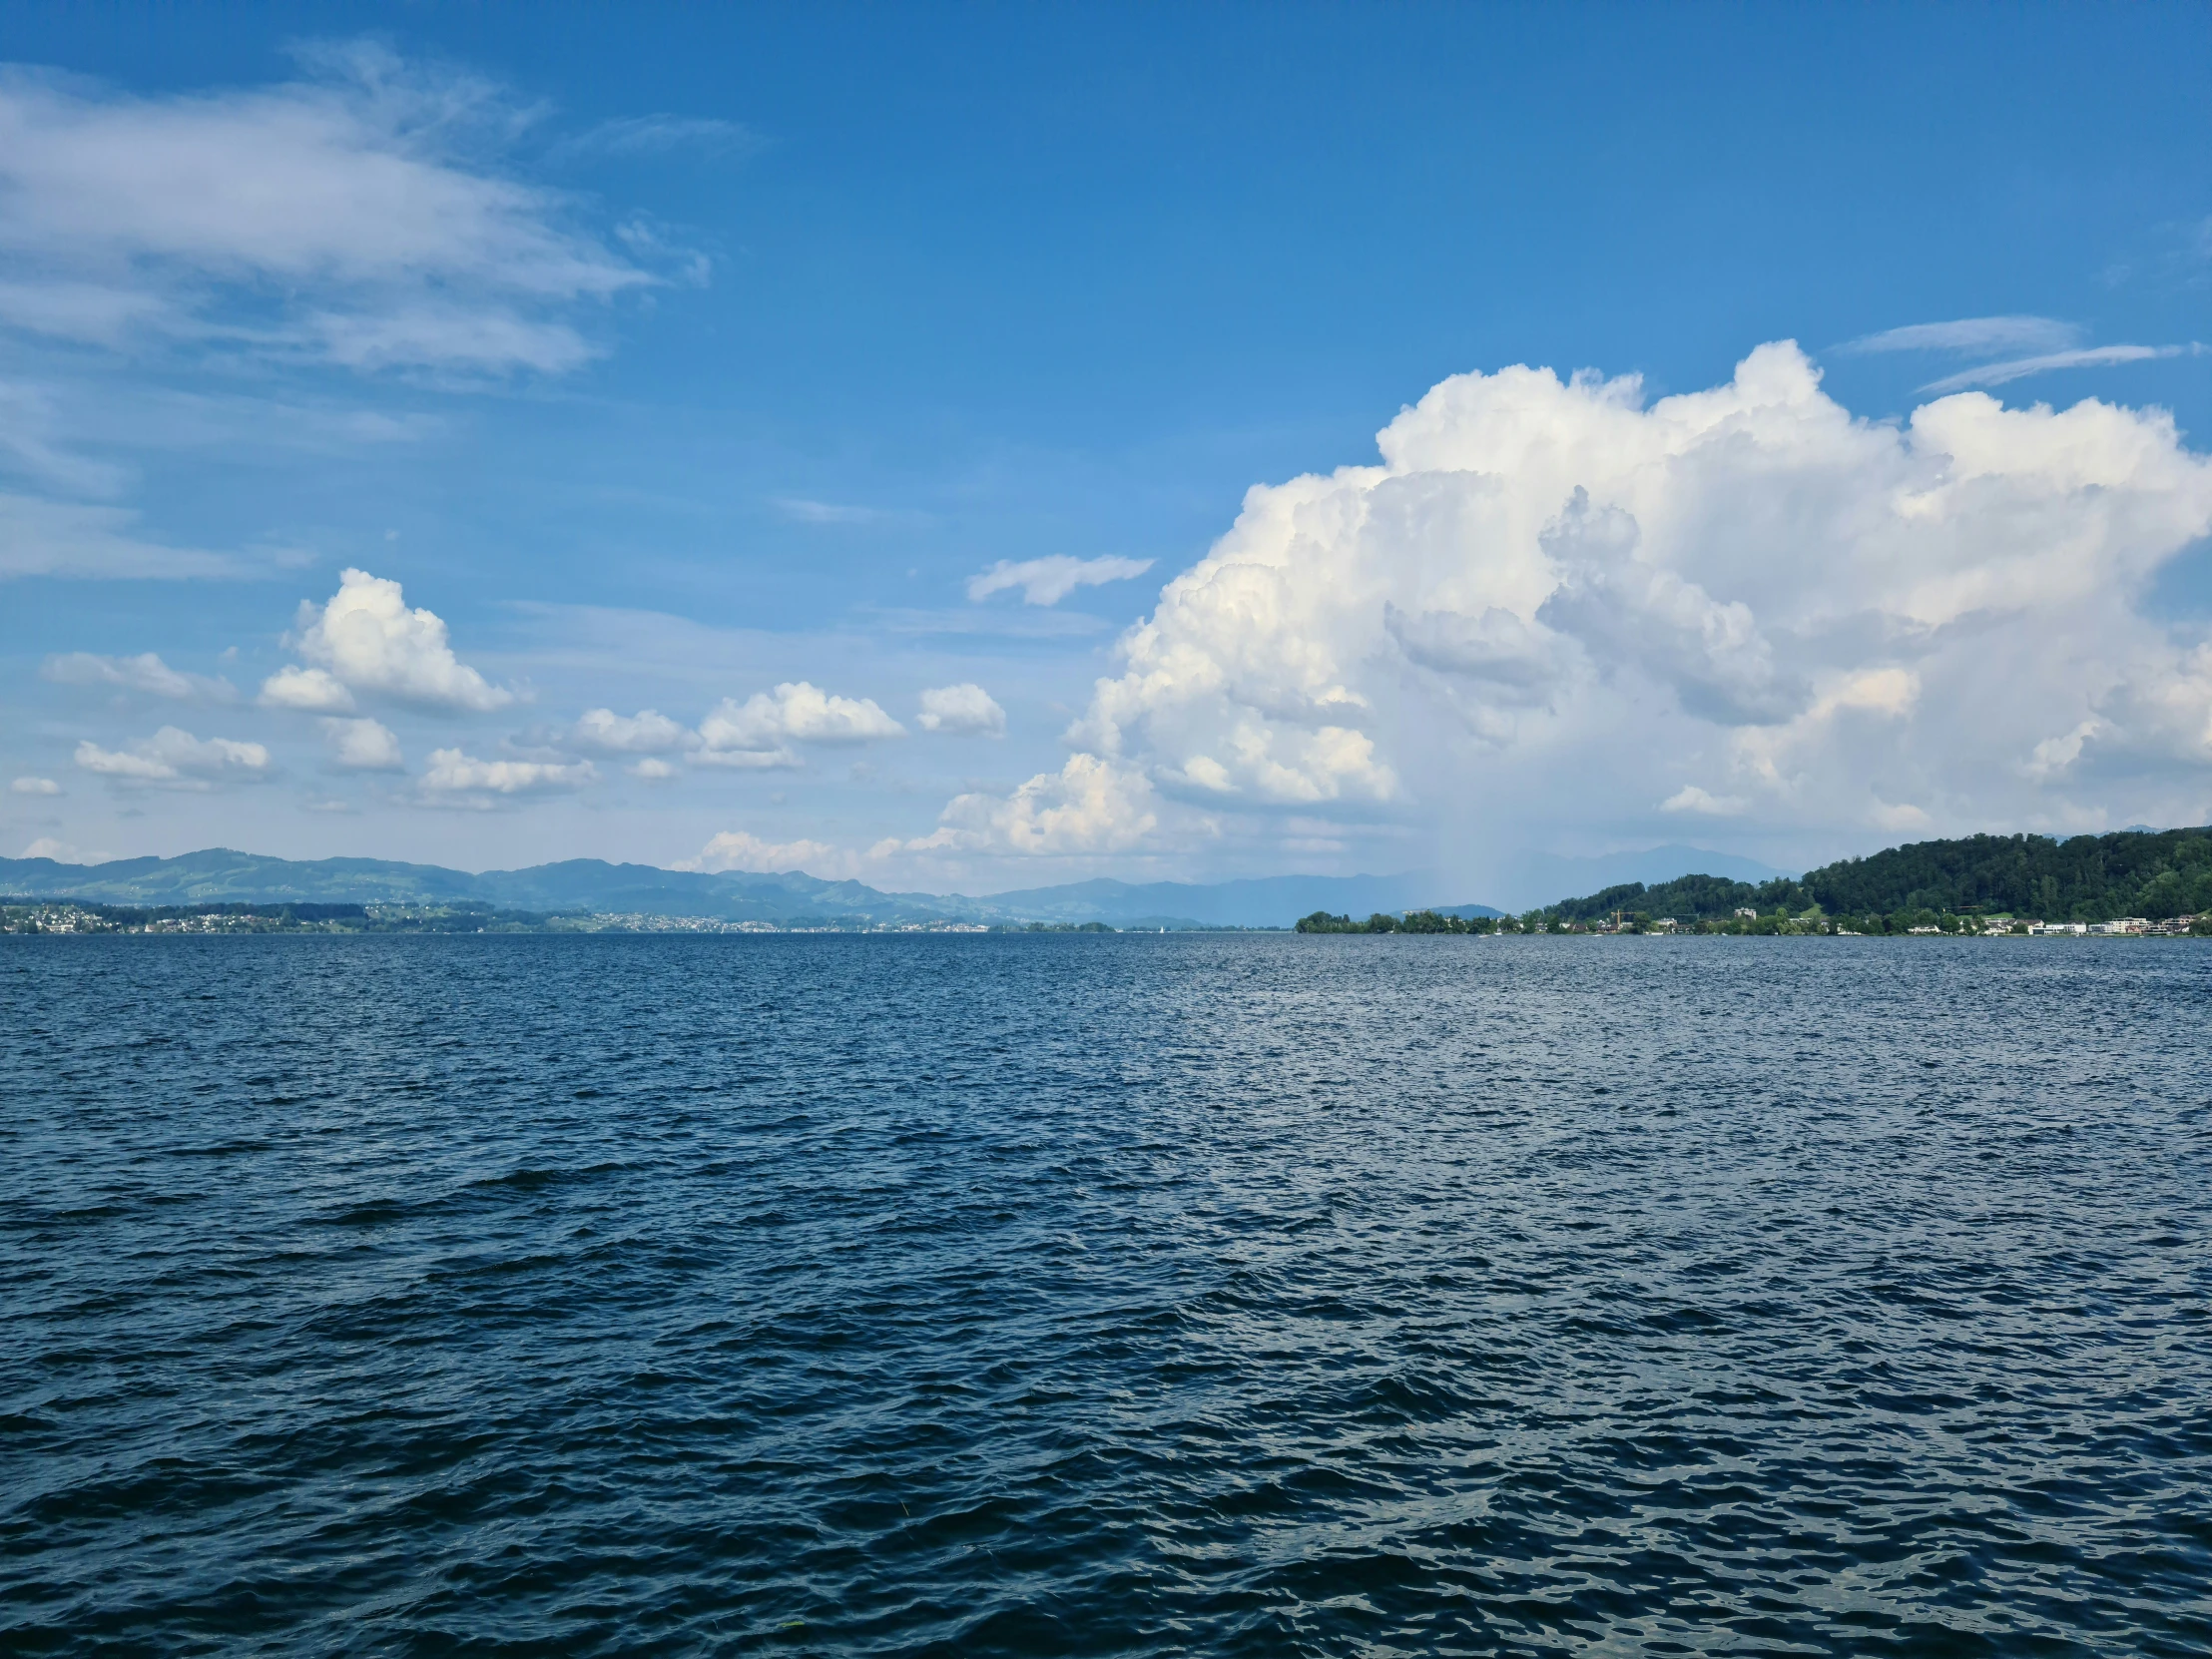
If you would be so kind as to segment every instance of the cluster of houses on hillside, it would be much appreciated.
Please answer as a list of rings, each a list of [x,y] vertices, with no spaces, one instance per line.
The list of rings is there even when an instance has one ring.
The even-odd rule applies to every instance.
[[[2029,935],[2093,935],[2106,936],[2129,935],[2187,935],[2202,918],[2196,914],[2155,920],[2139,917],[2119,918],[2101,922],[2047,922],[2039,920],[1993,922],[1983,930],[1990,933],[2018,930],[2022,925]]]
[[[2031,936],[2179,936],[2189,935],[2204,918],[2196,914],[2159,919],[2130,917],[2098,922],[2054,921],[2000,915],[1981,918],[1963,918],[1949,927],[1933,924],[1911,926],[1905,930],[1913,935],[1937,935],[1949,933],[1977,933],[1990,937],[2025,933]],[[1846,924],[1850,918],[1838,918],[1834,923],[1811,914],[1783,920],[1784,928],[1791,931],[1831,931],[1844,936],[1859,936],[1858,931]],[[1661,916],[1647,923],[1649,932],[1672,933],[1700,930],[1697,922]],[[1622,914],[1588,924],[1592,932],[1624,932],[1633,930],[1633,924]],[[1756,920],[1759,914],[1751,908],[1737,908],[1734,913],[1735,919]]]

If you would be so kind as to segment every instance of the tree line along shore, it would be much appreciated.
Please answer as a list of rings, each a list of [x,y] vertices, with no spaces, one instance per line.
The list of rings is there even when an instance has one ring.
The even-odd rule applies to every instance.
[[[1697,873],[1650,886],[1633,881],[1508,917],[1471,917],[1428,909],[1356,919],[1317,911],[1296,924],[1300,932],[1399,932],[1422,933],[1569,932],[1838,933],[1864,935],[2015,932],[2142,922],[2141,932],[2212,934],[2212,827],[2155,831],[2131,830],[2068,837],[1980,835],[1909,844],[1757,884]]]

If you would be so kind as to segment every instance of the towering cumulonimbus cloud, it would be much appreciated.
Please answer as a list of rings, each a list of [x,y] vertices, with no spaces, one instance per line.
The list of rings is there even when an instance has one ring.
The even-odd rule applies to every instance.
[[[1760,345],[1722,386],[1645,403],[1638,380],[1515,367],[1446,379],[1380,433],[1381,463],[1252,488],[1233,527],[1119,643],[1120,662],[1068,733],[1073,759],[995,802],[966,795],[914,848],[1067,853],[1172,845],[1229,831],[1267,839],[1275,826],[1398,827],[1502,846],[1568,824],[1622,834],[1666,830],[1703,816],[1770,832],[2100,827],[2212,817],[2212,645],[2144,612],[2140,600],[2163,565],[2212,531],[2212,462],[2187,448],[2168,413],[2087,400],[2061,411],[1965,392],[1925,404],[1902,423],[1858,420],[1821,390],[1819,370],[1793,342]]]

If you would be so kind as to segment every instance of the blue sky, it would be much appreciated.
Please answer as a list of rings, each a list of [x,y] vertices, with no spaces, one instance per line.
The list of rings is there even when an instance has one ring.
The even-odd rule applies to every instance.
[[[1595,852],[1685,838],[1792,865],[1927,833],[2212,820],[2212,595],[2203,435],[2212,423],[2212,21],[2203,9],[585,8],[553,14],[422,6],[13,11],[0,207],[0,489],[9,492],[0,671],[4,848],[89,857],[228,845],[502,865],[576,854],[854,873],[887,885],[1009,887],[1088,873],[1197,876],[1433,865],[1478,886],[1485,863],[1530,847]],[[1246,491],[1378,462],[1376,434],[1452,375],[1481,374],[1391,477],[1248,502]],[[348,568],[377,579],[385,656],[348,655],[330,605]],[[1737,365],[1780,340],[1800,351],[1751,388]],[[1516,363],[1557,370],[1556,396],[1495,377]]]

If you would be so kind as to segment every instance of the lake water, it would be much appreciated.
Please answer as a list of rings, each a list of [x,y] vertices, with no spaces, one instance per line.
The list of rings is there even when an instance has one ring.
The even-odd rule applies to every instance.
[[[2212,946],[2200,941],[974,936],[0,939],[0,1648],[10,1652],[1086,1654],[2205,1653],[2212,1643]]]

